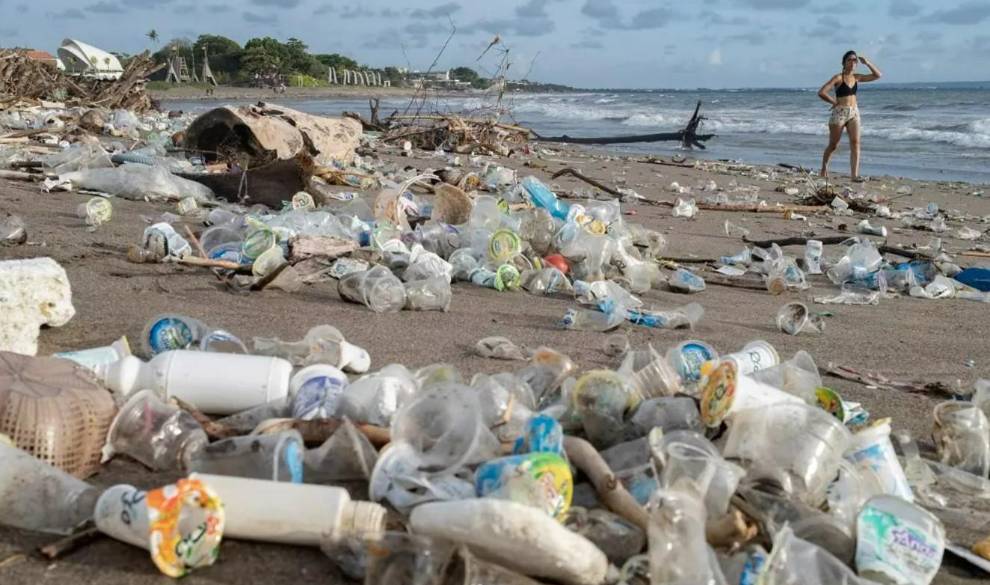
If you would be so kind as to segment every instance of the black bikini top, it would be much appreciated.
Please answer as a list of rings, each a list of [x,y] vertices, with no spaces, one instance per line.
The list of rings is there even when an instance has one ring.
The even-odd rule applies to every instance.
[[[836,98],[847,97],[857,94],[858,88],[858,82],[851,86],[846,84],[844,76],[842,76],[842,82],[835,88],[835,94]]]

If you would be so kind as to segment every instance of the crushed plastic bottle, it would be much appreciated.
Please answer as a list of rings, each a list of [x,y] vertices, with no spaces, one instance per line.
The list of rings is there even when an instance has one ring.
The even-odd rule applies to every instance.
[[[674,273],[668,281],[668,285],[672,291],[677,292],[690,294],[704,291],[706,287],[704,279],[685,269],[679,268]]]
[[[696,216],[698,212],[698,208],[694,199],[686,199],[676,198],[672,212],[672,217],[682,217],[690,219]]]

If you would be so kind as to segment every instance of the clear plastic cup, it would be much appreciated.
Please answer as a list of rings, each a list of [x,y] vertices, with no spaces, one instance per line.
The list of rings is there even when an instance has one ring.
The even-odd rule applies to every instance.
[[[155,471],[183,469],[190,457],[209,442],[207,435],[198,422],[188,413],[176,406],[162,401],[154,391],[143,390],[131,396],[120,408],[110,427],[102,454],[104,463],[117,453],[127,455]]]
[[[109,222],[112,217],[112,205],[109,200],[102,197],[94,197],[85,203],[81,204],[77,207],[77,215],[84,220],[87,225],[96,227],[105,223]]]
[[[934,408],[934,427],[933,434],[940,459],[945,464],[961,469],[984,479],[990,471],[990,422],[984,413],[970,401],[944,401]]]
[[[378,265],[366,271],[348,275],[339,281],[338,288],[341,297],[356,303],[363,304],[376,313],[401,311],[406,303],[406,292],[402,282],[386,267]]]
[[[482,421],[481,406],[473,389],[459,384],[446,383],[432,386],[418,395],[395,415],[391,429],[392,442],[405,442],[412,445],[424,464],[434,469],[458,469],[465,465],[476,463],[492,458],[497,452],[498,442]]]
[[[742,460],[748,464],[751,474],[758,476],[765,474],[775,475],[782,471],[793,477],[796,495],[808,504],[817,505],[823,501],[828,483],[835,478],[843,455],[848,448],[851,438],[843,424],[823,409],[800,403],[779,403],[740,411],[734,415],[723,451],[725,458]]]
[[[797,302],[793,302],[785,305],[779,310],[776,319],[777,326],[781,331],[790,335],[796,335],[805,330],[820,333],[824,332],[825,323],[821,316],[811,312],[805,304]]]
[[[303,482],[303,463],[304,445],[301,435],[296,431],[291,430],[269,435],[253,435],[228,438],[210,444],[191,456],[188,465],[188,471],[192,472],[296,483]]]
[[[0,442],[0,524],[21,529],[57,534],[69,534],[90,519],[99,493],[93,486],[54,467],[17,448]]]

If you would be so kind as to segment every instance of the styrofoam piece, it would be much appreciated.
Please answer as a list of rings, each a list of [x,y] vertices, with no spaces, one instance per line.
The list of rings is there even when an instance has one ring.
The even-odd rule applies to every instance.
[[[66,324],[75,314],[69,280],[63,268],[53,259],[45,257],[31,259],[0,261],[0,350],[30,355],[37,355],[37,342],[41,325],[56,327]]]

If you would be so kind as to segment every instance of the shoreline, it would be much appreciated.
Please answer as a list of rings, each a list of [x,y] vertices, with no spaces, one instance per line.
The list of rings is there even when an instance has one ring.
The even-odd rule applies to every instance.
[[[336,85],[327,87],[287,87],[285,93],[276,93],[270,88],[223,86],[215,87],[213,95],[207,95],[205,88],[198,86],[181,86],[165,90],[149,89],[148,93],[154,99],[162,102],[213,101],[236,100],[250,101],[261,100],[294,100],[334,98],[343,99],[357,99],[403,97],[412,97],[421,91],[414,88],[351,86]],[[439,91],[429,90],[427,95],[442,97],[473,97],[487,94],[480,91]]]

